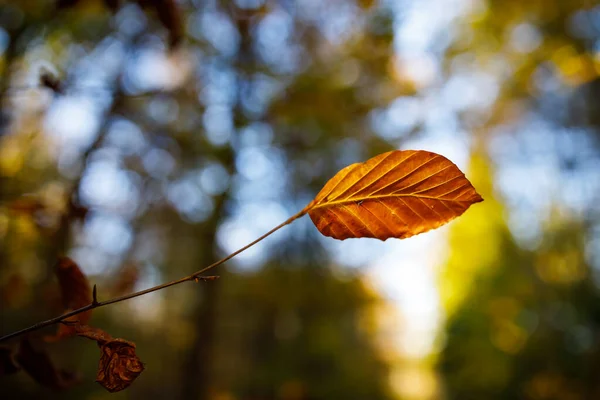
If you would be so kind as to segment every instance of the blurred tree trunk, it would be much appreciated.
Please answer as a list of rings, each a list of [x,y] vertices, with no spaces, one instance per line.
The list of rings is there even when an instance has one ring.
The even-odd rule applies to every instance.
[[[219,280],[206,286],[201,300],[193,314],[193,320],[195,324],[196,337],[184,366],[181,399],[210,399],[213,388],[211,376],[212,369],[215,364],[215,333],[218,317],[217,313],[220,288]],[[238,19],[232,18],[237,24],[238,30],[242,39],[235,63],[238,74],[237,100],[234,106],[234,124],[236,132],[248,123],[247,119],[244,115],[241,103],[241,83],[249,75],[248,71],[252,71],[255,65],[252,48],[248,19]],[[215,237],[219,223],[224,214],[224,206],[230,196],[230,188],[226,193],[215,199],[215,210],[210,220],[203,224],[201,236],[202,244],[205,249],[200,257],[200,266],[211,264],[218,259],[217,249]],[[235,155],[232,146],[226,146],[224,150],[217,154],[219,160],[232,176],[235,172]],[[232,140],[236,140],[235,133]]]
[[[202,286],[201,292],[195,297],[196,303],[195,308],[191,315],[196,335],[188,355],[183,363],[180,399],[209,399],[211,390],[211,376],[214,354],[215,327],[217,320],[216,311],[220,288],[220,283],[218,279]],[[223,194],[215,197],[215,207],[211,218],[198,227],[196,236],[201,249],[195,270],[211,264],[219,258],[216,243],[216,232],[225,210],[225,205],[229,197],[229,190]],[[219,161],[231,174],[234,167],[233,151],[228,147],[219,154]],[[215,271],[215,275],[222,275],[223,271]]]

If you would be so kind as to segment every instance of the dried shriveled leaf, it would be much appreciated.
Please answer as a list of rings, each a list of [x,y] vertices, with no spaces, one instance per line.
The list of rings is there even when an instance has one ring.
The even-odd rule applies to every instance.
[[[313,222],[322,234],[341,240],[349,238],[369,237],[384,240],[391,238],[406,238],[438,227],[461,215],[473,204],[483,200],[457,166],[441,155],[426,151],[402,151],[398,150],[381,154],[363,163],[352,164],[338,172],[324,187],[307,207],[308,212]]]
[[[115,339],[100,346],[100,350],[102,353],[98,367],[98,373],[96,377],[96,382],[100,383],[104,388],[110,392],[116,392],[128,388],[133,382],[144,370],[144,365],[135,353],[135,344],[122,339]]]
[[[77,335],[88,338],[97,342],[101,352],[96,381],[110,392],[117,392],[125,389],[144,371],[144,366],[138,357],[135,352],[136,347],[135,343],[127,341],[123,339],[116,339],[106,332],[98,328],[83,325],[79,325],[75,327]]]
[[[73,328],[75,332],[78,336],[84,337],[96,341],[100,347],[101,346],[115,339],[109,334],[103,330],[99,328],[92,327],[87,325],[75,325]]]
[[[4,346],[0,346],[0,377],[5,375],[9,375],[18,372],[20,368],[15,361],[14,353],[14,349]]]
[[[110,392],[116,392],[127,388],[144,370],[144,365],[137,356],[135,352],[135,344],[122,339],[115,339],[100,346],[102,353],[97,374],[97,381]]]
[[[92,301],[92,293],[89,282],[86,277],[74,261],[66,257],[61,257],[58,262],[55,269],[58,278],[62,299],[66,310],[74,310],[89,305]],[[51,342],[76,334],[72,325],[77,323],[82,324],[86,324],[91,317],[91,310],[89,310],[65,320],[66,322],[70,322],[73,324],[60,324],[56,334],[45,338],[46,341]]]
[[[57,390],[66,389],[73,386],[81,380],[73,373],[56,367],[49,356],[45,351],[35,349],[26,335],[20,341],[19,349],[16,355],[16,359],[19,364],[33,379],[41,385]]]

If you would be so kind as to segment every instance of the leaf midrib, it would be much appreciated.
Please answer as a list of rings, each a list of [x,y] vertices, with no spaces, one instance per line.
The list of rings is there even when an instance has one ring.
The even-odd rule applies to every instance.
[[[446,199],[437,197],[418,195],[420,194],[389,194],[385,195],[381,195],[365,197],[359,197],[350,199],[338,200],[331,201],[323,203],[318,203],[310,209],[325,208],[331,206],[347,204],[351,203],[355,203],[363,201],[373,200],[386,198],[409,197],[442,201],[460,203],[468,203],[472,200],[466,200]]]

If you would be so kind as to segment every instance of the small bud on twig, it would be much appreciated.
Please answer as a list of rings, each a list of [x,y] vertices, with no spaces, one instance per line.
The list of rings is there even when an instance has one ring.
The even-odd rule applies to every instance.
[[[220,276],[196,276],[193,278],[196,283],[198,283],[201,281],[205,282],[212,281],[216,280],[220,278]]]
[[[94,284],[92,294],[92,305],[97,306],[98,303],[97,298],[97,288],[96,284]]]

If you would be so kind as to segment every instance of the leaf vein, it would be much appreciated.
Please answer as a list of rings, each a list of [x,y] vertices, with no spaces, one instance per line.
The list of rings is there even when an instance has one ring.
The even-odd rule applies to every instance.
[[[439,196],[440,199],[456,191],[464,188],[465,187],[470,185],[470,183],[469,182],[465,182],[460,186],[453,189]],[[446,199],[449,200],[456,201],[456,197],[452,199]]]
[[[418,198],[429,199],[437,201],[445,201],[459,203],[471,203],[471,201],[467,200],[445,199],[441,198],[443,196],[437,197],[420,195],[410,194],[390,194],[388,195],[370,196],[358,198],[338,200],[336,201],[331,201],[320,203],[314,206],[313,209],[326,208],[332,207],[338,205],[358,202],[371,200],[392,198],[413,197]],[[453,192],[454,190],[450,192],[449,193]]]
[[[395,152],[393,151],[384,157],[376,164],[367,171],[362,177],[349,187],[333,199],[334,200],[342,196],[354,187],[364,180],[364,179],[369,173],[373,171],[386,160],[392,156]],[[361,190],[366,188],[375,183],[385,176],[388,173],[395,169],[398,165],[411,157],[417,153],[413,153],[404,159],[399,162],[398,164],[394,165],[387,171],[379,177],[375,179],[371,183]],[[358,192],[357,190],[353,195]],[[347,197],[353,197],[351,195]]]
[[[407,208],[421,219],[421,220],[426,221],[428,221],[425,218],[418,213],[412,208],[409,206],[407,202],[403,199],[398,199],[403,202]]]
[[[336,211],[335,213],[335,209],[330,209],[327,211],[331,212],[340,223],[345,226],[348,231],[355,237],[357,237],[357,235],[350,227],[340,216]]]
[[[381,200],[377,199],[377,201],[390,211],[392,215],[396,216],[405,226],[409,226],[408,225],[395,211],[383,202]]]
[[[393,237],[395,234],[394,229],[389,226],[385,220],[381,218],[375,213],[368,209],[369,208],[365,206],[363,208],[380,222],[390,234],[390,237]]]
[[[379,192],[380,192],[388,187],[396,184],[415,172],[424,166],[441,157],[441,156],[436,154],[435,156],[419,165],[419,166],[394,181],[386,185],[372,193],[372,195],[374,195]]]
[[[322,196],[321,195],[321,199],[324,199],[332,193],[351,172],[355,170],[356,167],[356,163],[347,167],[348,169],[347,173],[332,187],[328,193]],[[348,168],[352,166],[353,166],[354,165],[354,168]]]
[[[444,181],[440,183],[420,190],[415,192],[410,193],[412,194],[416,194],[428,191],[435,188],[442,186],[458,178],[462,177],[462,175],[458,175]],[[415,186],[432,177],[449,168],[453,166],[454,165],[449,165],[432,174],[411,185],[404,188],[398,190],[394,192],[394,194],[398,193],[411,187]]]
[[[433,208],[435,207],[430,207],[426,204],[422,198],[416,198],[426,207],[430,209],[439,217],[440,217],[440,221],[444,221],[446,218],[444,217]]]
[[[343,208],[361,222],[361,223],[369,232],[373,237],[378,237],[371,229],[368,225],[369,224],[365,223],[358,213],[356,213],[351,209],[345,205],[342,205]]]

